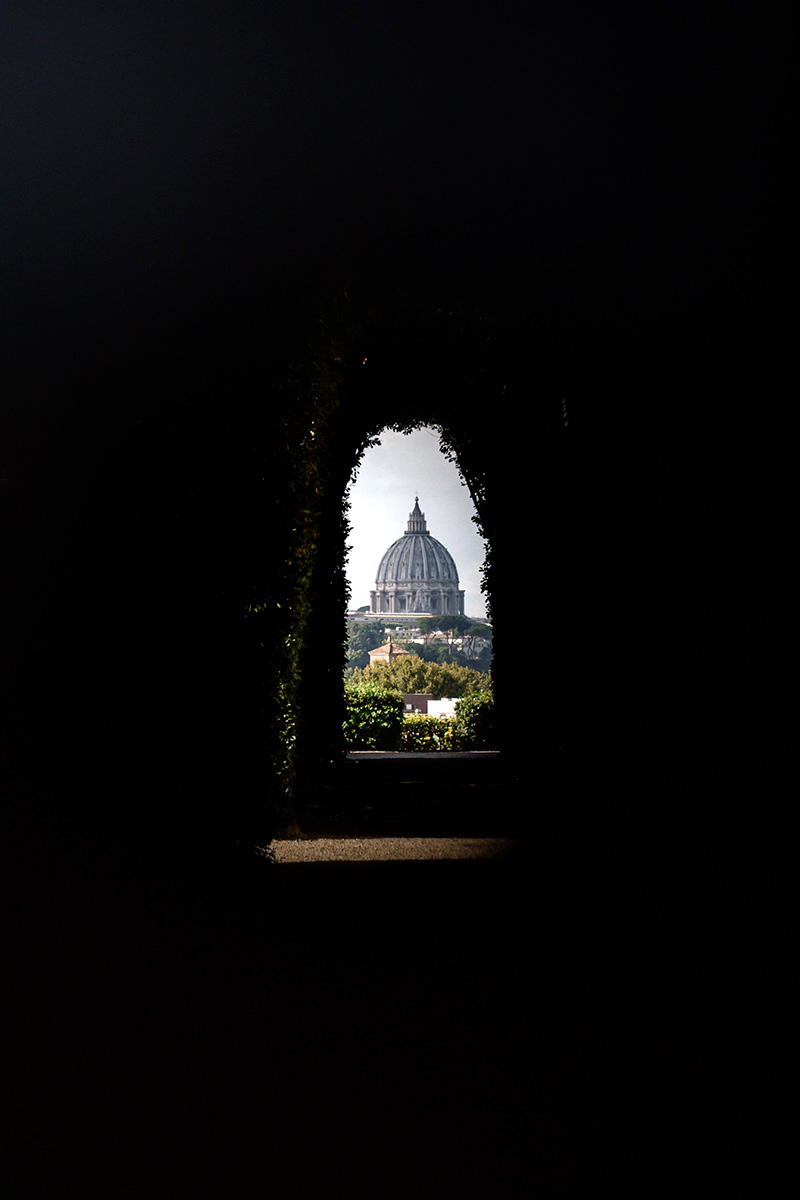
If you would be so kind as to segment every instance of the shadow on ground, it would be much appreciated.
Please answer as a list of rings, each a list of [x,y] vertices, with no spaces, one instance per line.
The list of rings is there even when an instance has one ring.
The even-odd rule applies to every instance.
[[[627,848],[573,841],[556,849],[529,842],[512,861],[339,864],[287,871],[262,860],[234,870],[218,862],[186,864],[162,877],[121,859],[100,843],[53,847],[15,858],[15,975],[7,992],[12,1142],[14,1196],[365,1197],[675,1196],[691,1182],[714,1190],[728,1170],[745,1179],[747,1144],[737,1101],[751,1086],[749,987],[740,956],[744,910],[714,904],[721,877],[709,880],[671,849],[632,859]]]

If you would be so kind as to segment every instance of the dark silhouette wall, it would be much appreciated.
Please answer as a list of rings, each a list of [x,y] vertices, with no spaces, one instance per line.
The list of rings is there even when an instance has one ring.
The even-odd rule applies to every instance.
[[[453,42],[434,10],[354,24],[321,10],[299,26],[247,7],[230,16],[150,7],[86,22],[77,44],[57,22],[42,28],[24,11],[10,21],[9,45],[19,64],[3,321],[7,754],[20,826],[107,829],[163,830],[165,845],[196,831],[249,841],[291,793],[298,764],[336,750],[337,606],[343,595],[341,498],[366,436],[389,422],[441,424],[471,485],[490,547],[498,700],[507,701],[523,659],[534,698],[535,753],[577,785],[584,772],[652,781],[688,768],[718,719],[712,686],[727,656],[712,652],[720,607],[707,585],[728,553],[731,414],[757,381],[771,324],[764,282],[771,251],[770,199],[777,185],[774,113],[782,76],[776,31],[733,16],[722,31],[698,14],[686,23],[627,13],[572,23],[525,8],[487,40],[482,24],[466,14]],[[744,86],[729,49],[746,45],[764,86]],[[432,74],[424,47],[453,45]],[[406,83],[376,68],[390,52]],[[509,712],[509,746],[521,744]]]
[[[791,561],[780,451],[788,442],[789,240],[778,220],[788,146],[788,22],[767,5],[5,3],[0,18],[6,98],[0,116],[0,839],[7,935],[11,1141],[24,1195],[682,1195],[687,1178],[718,1195],[722,1176],[750,1196],[776,1194],[765,1182],[786,1112],[769,1111],[789,1040],[778,1024],[788,973],[789,864],[785,781],[770,778],[782,727],[771,719],[783,691],[763,677],[787,656],[774,565]],[[440,425],[472,492],[490,550],[495,689],[511,769],[519,774],[532,835],[514,864],[358,864],[332,876],[274,866],[256,853],[338,751],[347,536],[343,497],[370,434],[388,424]]]
[[[39,823],[110,831],[130,822],[152,852],[154,831],[166,849],[199,837],[211,843],[264,841],[298,785],[296,773],[320,768],[340,751],[346,486],[368,438],[387,424],[435,423],[441,427],[470,486],[490,548],[489,581],[495,629],[495,678],[506,750],[549,800],[565,787],[604,788],[604,803],[619,803],[630,786],[663,789],[691,740],[690,684],[681,655],[683,584],[693,566],[683,525],[697,517],[685,455],[672,458],[670,441],[651,441],[669,389],[649,368],[660,347],[630,355],[605,326],[579,328],[580,361],[565,366],[554,313],[546,335],[516,290],[497,297],[350,284],[309,293],[307,306],[276,314],[253,301],[230,318],[213,298],[149,334],[99,344],[99,334],[85,330],[80,362],[49,359],[46,370],[84,406],[86,428],[70,429],[46,470],[31,474],[26,520],[19,526],[14,570],[19,636],[13,647],[21,703],[12,708],[20,785],[35,792]],[[66,778],[80,783],[69,806],[61,802]],[[29,403],[42,383],[25,380]]]

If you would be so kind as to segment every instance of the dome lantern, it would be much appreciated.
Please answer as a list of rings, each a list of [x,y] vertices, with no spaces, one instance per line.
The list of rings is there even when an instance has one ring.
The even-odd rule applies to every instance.
[[[416,496],[414,509],[410,512],[406,535],[416,533],[429,535],[424,513],[419,510],[419,500]]]

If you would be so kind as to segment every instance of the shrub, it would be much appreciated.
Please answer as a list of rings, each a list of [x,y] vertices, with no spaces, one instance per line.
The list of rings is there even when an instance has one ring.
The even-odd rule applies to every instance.
[[[401,749],[407,751],[435,751],[452,749],[454,718],[429,716],[422,714],[410,714],[404,718],[402,730]]]
[[[403,698],[400,692],[370,683],[346,681],[345,686],[346,713],[343,728],[345,744],[349,750],[397,750],[400,744],[403,721]]]
[[[491,691],[491,681],[488,675],[451,663],[429,663],[413,652],[391,663],[382,662],[373,664],[363,669],[354,669],[352,677],[355,682],[373,682],[383,687],[395,689],[402,693],[429,693],[436,699],[447,697],[462,697],[478,693],[482,694]]]
[[[492,694],[476,694],[460,699],[456,705],[453,734],[453,748],[462,750],[485,749],[495,749],[494,712],[494,703]]]

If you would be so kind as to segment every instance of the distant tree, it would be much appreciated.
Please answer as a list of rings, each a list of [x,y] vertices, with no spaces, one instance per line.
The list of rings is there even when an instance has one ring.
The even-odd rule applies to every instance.
[[[416,655],[408,655],[389,663],[375,663],[363,669],[357,669],[352,672],[353,683],[372,683],[384,688],[396,689],[402,693],[428,693],[435,699],[450,697],[458,698],[491,691],[491,683],[488,675],[451,662],[436,663],[427,661]]]
[[[492,634],[490,626],[477,622],[470,625],[464,632],[462,636],[462,653],[466,662],[472,666],[477,666],[480,670],[487,669],[491,662],[492,654],[490,646],[478,649],[477,644],[479,640],[491,644]]]
[[[386,635],[386,627],[383,621],[348,621],[347,660],[347,669],[369,666],[369,651],[376,648],[382,644]]]
[[[416,648],[418,655],[425,661],[429,663],[440,663],[452,661],[458,661],[458,657],[454,660],[448,649],[440,640],[431,644],[426,644]]]
[[[466,664],[472,668],[486,674],[490,672],[493,660],[493,653],[490,646],[484,646],[476,651],[472,651],[472,656],[465,659]]]
[[[464,615],[446,614],[441,619],[441,627],[443,631],[455,636],[462,636],[474,623],[470,618]]]
[[[473,623],[468,616],[448,614],[441,619],[443,623],[442,627],[448,638],[448,650],[452,655],[452,650],[455,639],[463,636]]]
[[[453,614],[443,614],[442,616],[421,618],[419,622],[419,629],[424,638],[423,645],[417,648],[416,653],[427,662],[452,662],[463,666],[474,667],[485,673],[490,669],[492,658],[491,648],[485,647],[477,648],[476,642],[479,638],[491,643],[491,629],[483,623],[476,622],[465,616]],[[445,635],[446,641],[440,639],[432,640],[436,633]],[[456,648],[455,640],[461,638],[461,649]]]
[[[492,631],[490,626],[481,622],[474,622],[466,629],[466,636],[472,638],[479,637],[490,641],[492,636]]]
[[[425,646],[427,646],[431,637],[440,629],[438,618],[420,618],[418,622],[418,627],[423,636]]]
[[[469,617],[456,614],[443,614],[439,616],[421,618],[418,623],[420,631],[425,635],[430,635],[437,632],[452,633],[459,635],[472,625],[473,621]]]

